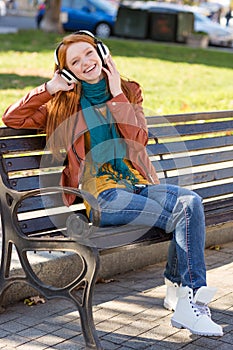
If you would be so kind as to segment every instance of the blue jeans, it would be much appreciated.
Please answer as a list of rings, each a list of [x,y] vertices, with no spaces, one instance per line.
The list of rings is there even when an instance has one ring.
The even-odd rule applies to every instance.
[[[116,225],[145,225],[149,227],[157,227],[162,229],[169,233],[173,232],[173,238],[170,244],[168,254],[168,258],[164,275],[169,280],[189,287],[195,289],[206,285],[206,271],[204,255],[205,239],[205,220],[202,199],[194,192],[178,186],[159,184],[161,185],[150,185],[146,187],[133,190],[115,188],[104,191],[98,195],[98,200],[101,210],[101,226]]]

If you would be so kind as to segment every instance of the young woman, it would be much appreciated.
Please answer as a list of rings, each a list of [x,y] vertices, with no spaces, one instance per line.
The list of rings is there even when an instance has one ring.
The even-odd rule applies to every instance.
[[[142,96],[140,87],[137,83],[122,79],[106,46],[95,38],[90,32],[81,31],[65,37],[55,51],[55,70],[53,78],[43,85],[36,88],[19,101],[8,108],[2,118],[6,125],[16,128],[34,128],[46,130],[49,145],[55,156],[60,157],[60,149],[66,149],[67,158],[60,184],[77,188],[80,185],[96,197],[101,209],[101,225],[140,224],[162,228],[168,233],[172,232],[173,236],[168,255],[168,260],[164,274],[167,287],[167,292],[164,302],[166,308],[175,310],[171,322],[174,327],[190,329],[191,333],[208,336],[223,336],[222,327],[213,322],[207,305],[213,297],[215,289],[206,286],[206,270],[204,258],[205,232],[205,222],[201,198],[193,192],[177,186],[160,184],[156,172],[147,155],[146,148],[148,133],[142,106]],[[68,194],[64,199],[67,205],[71,205],[76,198]],[[87,213],[91,219],[91,208],[87,206]]]

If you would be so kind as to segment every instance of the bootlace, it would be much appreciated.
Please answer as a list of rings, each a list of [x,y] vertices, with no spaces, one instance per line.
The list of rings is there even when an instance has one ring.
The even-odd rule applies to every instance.
[[[194,309],[197,315],[198,316],[202,315],[206,315],[211,318],[211,314],[210,310],[208,306],[204,304],[197,304],[193,302],[191,302],[192,306]]]

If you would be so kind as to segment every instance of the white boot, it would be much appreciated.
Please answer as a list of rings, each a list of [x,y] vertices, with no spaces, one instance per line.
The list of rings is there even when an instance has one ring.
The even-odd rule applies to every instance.
[[[175,310],[178,299],[177,293],[179,285],[176,283],[171,282],[171,281],[166,278],[165,279],[166,291],[166,295],[164,301],[164,308],[170,310],[170,311],[174,311]]]
[[[185,287],[180,287],[178,293],[178,300],[175,312],[171,320],[172,327],[185,328],[189,330],[194,334],[202,335],[207,336],[222,336],[223,332],[222,327],[217,324],[211,320],[211,315],[209,309],[207,305],[211,300],[216,292],[215,288],[206,287],[204,286],[198,289],[198,290],[193,298],[193,290],[187,286]]]

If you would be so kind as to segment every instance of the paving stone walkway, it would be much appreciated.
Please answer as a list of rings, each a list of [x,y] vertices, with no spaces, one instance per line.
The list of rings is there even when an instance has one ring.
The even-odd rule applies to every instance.
[[[206,249],[207,277],[209,286],[217,286],[218,290],[214,299],[210,305],[213,319],[224,327],[224,336],[219,338],[211,337],[205,337],[193,335],[187,330],[181,330],[171,327],[170,320],[172,313],[162,308],[165,291],[165,287],[163,283],[163,274],[164,262],[143,269],[116,276],[107,283],[98,283],[95,290],[94,305],[94,317],[99,337],[105,350],[125,349],[176,350],[180,349],[191,350],[209,349],[228,350],[233,349],[233,242],[223,245],[220,250],[212,249]],[[30,307],[20,303],[7,307],[6,311],[0,315],[0,349],[9,350],[77,350],[85,348],[80,326],[78,313],[70,302],[62,300],[52,300],[42,304],[38,304]]]

